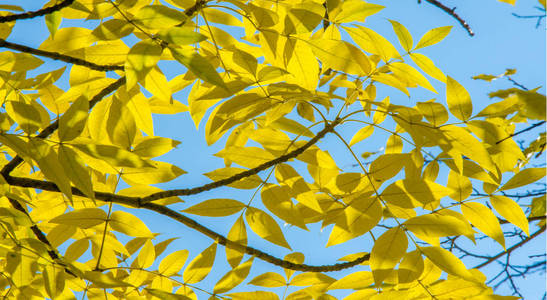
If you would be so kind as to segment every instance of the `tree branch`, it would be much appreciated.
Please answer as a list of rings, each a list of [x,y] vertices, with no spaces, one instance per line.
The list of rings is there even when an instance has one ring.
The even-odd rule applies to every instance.
[[[546,121],[541,121],[526,128],[510,135],[496,142],[496,144],[498,144],[508,139],[521,134],[523,133],[531,130],[546,123]]]
[[[10,22],[22,19],[29,19],[53,13],[71,5],[75,0],[65,0],[53,6],[34,11],[17,14],[4,16],[0,16],[0,23]]]
[[[546,228],[547,227],[543,226],[537,231],[531,235],[529,237],[514,245],[505,251],[503,251],[494,256],[489,258],[489,259],[482,263],[474,267],[474,268],[478,269],[483,267],[491,263],[504,255],[508,255],[515,250],[533,239],[537,236],[544,232]]]
[[[170,218],[209,237],[222,245],[236,249],[270,263],[285,268],[299,271],[318,272],[322,272],[337,271],[353,267],[369,259],[369,254],[364,255],[352,261],[338,264],[316,266],[304,264],[297,264],[277,258],[260,250],[234,242],[206,227],[200,224],[194,220],[179,213],[165,206],[149,202],[143,203],[139,197],[131,197],[102,192],[95,192],[95,199],[111,203],[116,203],[131,206],[137,208],[142,208],[157,212]],[[55,192],[59,192],[58,187],[52,182],[11,176],[7,176],[5,179],[8,184],[21,187],[37,188],[43,190]],[[81,191],[72,186],[72,194],[77,196],[86,197]]]
[[[124,66],[114,65],[101,65],[90,62],[79,58],[73,57],[59,53],[41,50],[18,44],[9,42],[3,39],[0,39],[0,47],[2,47],[22,52],[50,58],[50,59],[63,61],[69,63],[83,66],[94,70],[101,71],[106,72],[104,71],[124,70]]]
[[[456,7],[452,8],[450,8],[445,5],[439,1],[437,0],[424,0],[426,1],[437,7],[441,9],[454,18],[455,18],[468,33],[470,36],[474,36],[474,33],[468,23],[456,13],[455,12]],[[417,2],[421,3],[421,0]]]

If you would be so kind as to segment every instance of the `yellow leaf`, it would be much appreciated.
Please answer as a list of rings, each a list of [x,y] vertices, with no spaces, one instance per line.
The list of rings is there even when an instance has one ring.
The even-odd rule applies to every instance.
[[[82,209],[78,209],[64,214],[56,217],[50,220],[50,223],[71,225],[85,229],[104,223],[107,217],[106,213],[102,210],[98,208],[84,208]]]
[[[151,240],[147,240],[144,245],[141,249],[138,256],[137,257],[137,266],[140,268],[144,269],[149,267],[153,264],[156,257],[154,246]]]
[[[397,62],[389,64],[389,69],[398,77],[403,79],[408,82],[406,86],[412,87],[417,84],[437,94],[437,92],[427,79],[419,72],[417,70],[405,63]]]
[[[183,279],[185,283],[193,284],[202,281],[210,272],[214,262],[216,253],[217,245],[218,244],[214,243],[207,248],[190,262],[183,274]]]
[[[65,287],[65,282],[66,280],[64,276],[65,272],[62,268],[58,267],[54,264],[46,264],[42,270],[44,282],[45,289],[47,293],[47,295],[53,299],[57,298],[63,291]]]
[[[231,177],[246,170],[242,168],[229,167],[224,168],[220,168],[210,172],[203,174],[212,180],[216,181]],[[254,174],[253,175],[245,177],[235,182],[228,185],[227,186],[240,189],[252,189],[258,187],[262,182],[261,178],[258,175]]]
[[[290,194],[290,188],[286,186],[282,186],[270,184],[266,184],[261,191],[261,198],[266,208],[278,217],[290,224],[298,227],[307,230],[306,225],[303,220],[304,219],[300,212],[299,208],[292,202]]]
[[[116,211],[111,214],[109,224],[113,230],[123,233],[129,236],[138,237],[145,237],[152,238],[154,235],[150,231],[143,221],[131,214],[123,211]]]
[[[167,80],[165,76],[161,70],[158,66],[153,66],[146,74],[141,82],[146,90],[153,94],[158,100],[167,103],[173,103],[172,93]]]
[[[80,135],[84,128],[88,117],[89,103],[85,96],[80,96],[60,118],[59,121],[59,126],[58,133],[60,141],[68,141],[72,140]]]
[[[349,145],[352,146],[359,142],[360,142],[366,139],[371,136],[374,131],[374,127],[372,125],[368,125],[364,127],[363,127],[360,129],[355,133],[350,141]]]
[[[225,83],[210,62],[199,54],[193,48],[189,47],[176,48],[170,47],[169,49],[174,58],[178,61],[185,66],[196,76],[205,81],[218,86],[222,87],[226,87]]]
[[[93,30],[91,34],[101,40],[117,40],[128,35],[132,33],[134,29],[133,25],[124,20],[118,19],[111,19],[103,22]]]
[[[409,283],[419,278],[422,273],[424,269],[424,262],[421,254],[419,250],[415,250],[407,253],[404,255],[402,260],[398,268],[398,277],[399,283]]]
[[[127,79],[126,87],[129,91],[136,85],[138,81],[142,80],[146,75],[156,64],[159,60],[163,50],[161,46],[156,41],[150,40],[144,40],[137,43],[129,50],[125,64],[125,71]]]
[[[388,62],[391,58],[400,58],[399,54],[393,45],[389,41],[379,34],[372,30],[362,26],[356,25],[355,24],[356,28],[348,27],[342,27],[347,31],[351,37],[359,47],[365,51],[370,53],[379,55],[384,62]]]
[[[456,81],[449,76],[447,76],[446,92],[448,108],[453,115],[459,119],[463,121],[467,121],[470,117],[472,113],[472,104],[470,96],[466,89]]]
[[[364,234],[376,226],[382,217],[382,207],[379,201],[374,197],[366,197],[361,196],[361,198],[356,197],[350,204],[349,206],[345,207],[342,213],[337,217],[335,226],[332,230],[327,243],[327,247],[339,244],[360,236]]]
[[[385,188],[381,195],[384,200],[391,204],[404,208],[412,208],[434,202],[450,194],[450,189],[431,181],[418,179],[406,179],[397,181]]]
[[[449,251],[439,247],[434,246],[432,247],[420,247],[419,250],[424,253],[426,257],[438,267],[442,270],[451,275],[458,276],[468,280],[475,281],[475,279],[471,273],[467,269],[461,260]]]
[[[147,185],[171,181],[181,175],[185,174],[186,172],[178,167],[169,163],[158,161],[149,161],[152,167],[148,167],[132,168],[130,167],[124,168],[121,178],[132,185],[139,184],[143,184]]]
[[[291,73],[294,77],[294,82],[300,86],[311,91],[316,89],[319,79],[319,65],[314,56],[314,52],[312,52],[312,47],[303,41],[292,39],[286,39],[285,48],[285,52],[290,54],[286,59],[285,64],[287,71]]]
[[[438,126],[443,124],[447,122],[449,118],[448,113],[444,105],[434,102],[429,101],[425,102],[417,102],[416,106],[422,115],[434,126]]]
[[[87,197],[94,198],[94,195],[92,181],[90,173],[88,169],[85,165],[84,160],[71,148],[60,144],[58,151],[58,159],[65,173],[70,180],[74,185],[77,188],[84,193]]]
[[[327,290],[340,289],[362,289],[367,287],[374,283],[374,279],[371,271],[356,271],[336,281],[329,286]]]
[[[473,202],[466,202],[461,205],[461,210],[465,218],[469,220],[472,224],[484,233],[498,242],[505,250],[505,242],[504,235],[499,222],[497,218],[490,209],[482,204]]]
[[[253,278],[248,284],[265,287],[278,287],[285,286],[286,284],[285,280],[282,275],[272,272],[266,272]]]
[[[419,53],[410,53],[410,56],[413,62],[423,71],[430,76],[442,82],[446,82],[446,75],[437,67],[435,65],[431,59],[424,55]]]
[[[130,286],[131,285],[118,279],[114,277],[112,273],[108,272],[109,273],[102,273],[98,271],[85,271],[83,274],[83,278],[98,286],[102,288],[107,288],[122,287]]]
[[[497,169],[493,163],[490,155],[486,149],[484,144],[479,141],[464,128],[451,125],[440,127],[440,129],[444,139],[440,141],[440,145],[443,150],[448,153],[452,151],[466,156],[470,159],[476,162],[483,168],[495,174],[497,173]]]
[[[423,35],[414,49],[418,49],[430,46],[435,44],[443,40],[449,33],[452,27],[453,26],[443,26],[445,27],[440,27],[432,29],[427,32]]]
[[[247,235],[246,228],[243,216],[240,216],[235,222],[231,228],[227,236],[228,239],[243,246],[247,246]],[[225,249],[226,251],[226,255],[228,262],[233,268],[237,266],[241,261],[244,255],[244,253],[239,249],[233,249],[230,245],[226,245]]]
[[[147,159],[160,156],[168,152],[178,146],[181,142],[167,138],[154,136],[148,136],[144,138],[134,147],[133,152],[143,158]]]
[[[171,27],[160,31],[157,35],[164,41],[177,45],[186,45],[200,42],[206,40],[206,36],[203,35],[188,28],[180,27]]]
[[[323,70],[331,68],[350,74],[361,76],[369,74],[371,67],[370,63],[366,55],[356,47],[345,41],[336,40],[316,39],[309,42],[312,47],[313,52],[323,64],[322,66]],[[311,72],[309,68],[305,72]]]
[[[515,225],[524,231],[529,236],[529,223],[520,205],[513,200],[505,196],[495,195],[490,196],[490,202],[496,211],[509,222]]]
[[[130,97],[130,100],[126,104],[126,106],[130,111],[134,117],[136,124],[136,126],[149,136],[154,136],[154,128],[153,124],[151,103],[140,93]],[[173,106],[176,104],[173,102]],[[158,113],[155,110],[154,113]]]
[[[291,249],[285,238],[281,229],[275,220],[269,215],[263,211],[257,208],[249,207],[246,211],[245,216],[246,220],[253,232],[262,238],[270,242],[275,244],[286,248]]]
[[[472,191],[472,184],[468,177],[462,175],[452,170],[450,170],[448,178],[447,187],[452,189],[452,193],[448,196],[457,201],[462,201],[466,199],[471,195]]]
[[[214,155],[227,159],[235,163],[244,167],[253,168],[259,165],[274,159],[276,158],[273,155],[265,150],[257,147],[238,147],[234,146],[223,150]]]
[[[474,233],[468,224],[465,223],[461,220],[453,216],[436,214],[426,214],[409,219],[403,223],[406,228],[419,236],[428,237],[435,237],[433,238],[451,236],[472,234]]]
[[[306,286],[320,284],[327,284],[329,285],[336,281],[335,280],[335,279],[329,276],[322,273],[312,272],[304,272],[306,273],[301,273],[292,278],[291,282],[290,280],[290,285],[297,286]]]
[[[117,97],[113,97],[109,112],[109,114],[106,125],[106,129],[112,143],[125,149],[130,149],[136,136],[137,131],[135,121],[131,113]]]
[[[84,144],[76,143],[72,144],[73,147],[87,155],[100,160],[103,160],[107,163],[113,166],[122,167],[138,168],[149,167],[153,166],[152,164],[142,159],[137,155],[116,146],[110,145],[95,144],[90,141]]]
[[[370,264],[375,282],[379,284],[387,277],[389,276],[395,266],[405,254],[408,246],[408,241],[405,232],[401,227],[397,226],[397,227],[392,228],[382,234],[374,243],[370,257]]]
[[[221,217],[230,215],[234,214],[238,212],[246,206],[239,201],[231,199],[210,199],[201,202],[186,209],[182,210],[184,212],[202,216]]]
[[[517,173],[507,182],[499,190],[507,190],[516,188],[530,184],[546,176],[546,168],[529,168],[521,170]]]
[[[186,16],[181,12],[163,5],[148,5],[141,8],[135,15],[132,21],[138,24],[146,27],[152,29],[159,29],[172,27],[172,26],[183,23],[186,19]]]
[[[58,30],[53,39],[51,36],[40,45],[39,49],[47,51],[51,51],[55,52],[64,53],[74,50],[90,46],[95,40],[95,37],[91,34],[91,30],[85,28],[77,27],[66,27]]]
[[[342,2],[339,12],[333,16],[330,16],[335,23],[347,23],[356,21],[361,22],[365,22],[365,18],[374,14],[378,12],[384,8],[384,6],[376,4],[363,2],[358,0],[351,0]]]
[[[413,44],[413,40],[411,35],[407,29],[401,24],[398,22],[393,20],[389,20],[392,26],[394,31],[396,34],[398,38],[399,42],[405,51],[409,52],[412,48]]]
[[[71,199],[72,195],[70,181],[58,159],[58,154],[56,154],[53,148],[43,140],[38,138],[34,138],[29,140],[29,144],[32,158],[36,161],[40,170],[48,180],[53,181],[57,186],[61,192]]]
[[[22,130],[29,134],[35,134],[37,130],[41,127],[41,119],[39,111],[33,106],[29,104],[23,102],[13,101],[7,101],[5,104],[7,113],[18,125]]]
[[[379,181],[384,181],[394,177],[394,176],[398,174],[407,163],[410,158],[408,154],[394,153],[390,154],[385,154],[380,156],[373,161],[370,166],[369,172],[373,177],[375,179]]]
[[[256,291],[252,292],[242,292],[232,293],[225,295],[228,296],[234,300],[254,300],[258,299],[265,300],[279,300],[279,298],[276,294],[272,292],[262,291]]]
[[[213,290],[215,294],[224,293],[232,289],[244,281],[248,275],[250,271],[254,257],[251,257],[249,260],[227,272],[215,285]]]
[[[166,276],[170,276],[175,274],[179,272],[184,265],[187,259],[189,254],[189,250],[178,250],[166,256],[160,263],[158,268],[158,272]]]

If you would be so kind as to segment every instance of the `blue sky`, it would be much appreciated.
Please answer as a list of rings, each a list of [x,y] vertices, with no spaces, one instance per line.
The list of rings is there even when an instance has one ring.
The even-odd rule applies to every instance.
[[[517,68],[515,80],[527,87],[532,88],[545,85],[545,22],[535,29],[535,20],[516,18],[510,14],[535,15],[541,13],[533,7],[539,4],[532,0],[518,0],[516,7],[493,0],[473,0],[445,1],[448,6],[457,6],[456,12],[469,23],[476,35],[472,37],[452,18],[442,11],[426,2],[419,4],[415,0],[383,1],[377,0],[369,2],[385,5],[386,9],[367,19],[365,25],[386,37],[399,49],[401,49],[387,19],[396,20],[408,28],[416,43],[428,29],[443,26],[453,26],[451,33],[444,41],[421,52],[431,58],[439,68],[465,86],[473,98],[474,114],[491,102],[486,93],[499,89],[511,87],[510,83],[502,79],[490,83],[472,80],[471,76],[483,73],[490,74],[501,74],[507,68]],[[189,172],[161,188],[193,187],[208,182],[206,177],[198,175],[224,166],[222,160],[211,156],[222,148],[225,138],[208,148],[204,138],[204,123],[197,131],[187,112],[173,116],[155,115],[155,127],[156,135],[173,138],[183,143],[176,149],[160,159],[173,163]],[[355,239],[345,244],[324,249],[331,227],[321,232],[319,224],[311,224],[309,232],[292,228],[285,233],[292,248],[305,254],[307,264],[327,264],[346,254],[362,251],[363,245],[372,242],[367,238]],[[209,239],[181,225],[166,221],[153,212],[133,212],[144,220],[153,232],[161,232],[160,241],[173,236],[182,237],[167,249],[172,251],[181,248],[190,249],[190,260],[213,242]],[[33,20],[19,21],[8,41],[24,44],[33,47],[38,47],[48,34],[42,18]],[[394,89],[379,88],[379,99],[389,95],[392,103],[410,105],[434,98],[444,103],[444,84],[431,79],[431,83],[439,91],[437,95],[422,89],[412,89],[410,98]],[[346,170],[359,172],[348,167],[355,162],[332,135],[320,141],[320,147],[328,150],[337,160],[338,165]],[[225,197],[247,201],[253,192],[224,188],[185,199],[188,204],[207,199]],[[523,294],[529,299],[538,299],[543,295],[545,278],[543,274],[529,277],[524,281],[519,281]],[[211,286],[228,270],[223,247],[217,249],[217,260],[212,274],[197,286]],[[216,231],[226,234],[238,215],[219,220],[211,218],[196,218],[203,224]],[[288,254],[287,250],[273,245],[255,236],[250,238],[250,245],[279,257]],[[380,150],[384,142],[379,139],[355,147],[357,153]],[[30,10],[37,9],[44,5],[44,1],[0,1],[6,4],[16,4]],[[251,277],[259,274],[258,270],[266,271],[270,268],[268,264],[255,260]],[[47,64],[43,67],[52,70],[65,64],[46,60]],[[531,245],[538,248],[545,247],[545,235]],[[171,68],[164,71],[171,76],[181,73],[180,69]],[[340,131],[349,135],[354,128],[347,126]],[[175,98],[184,103],[185,93],[178,93]],[[339,278],[351,271],[344,271],[331,275]],[[72,22],[64,20],[61,26],[74,26]],[[502,248],[492,245],[493,254]],[[515,253],[524,258],[527,253]],[[539,91],[546,93],[543,86]],[[180,204],[180,208],[189,206]],[[508,292],[503,288],[499,292]]]

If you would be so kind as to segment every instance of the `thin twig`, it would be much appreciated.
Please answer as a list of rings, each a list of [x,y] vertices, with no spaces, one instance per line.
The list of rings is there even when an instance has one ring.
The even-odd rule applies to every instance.
[[[468,23],[456,13],[455,12],[455,6],[454,8],[450,8],[445,5],[439,1],[437,0],[424,0],[426,1],[437,7],[441,9],[454,18],[455,18],[468,33],[470,36],[474,36],[474,33]]]
[[[32,54],[40,56],[47,57],[54,60],[58,60],[69,63],[83,66],[95,70],[105,72],[105,71],[124,70],[124,66],[118,65],[101,65],[97,64],[78,58],[66,55],[60,53],[41,50],[18,44],[9,42],[3,39],[0,39],[0,47],[2,47],[14,50]]]
[[[508,255],[516,249],[522,246],[533,239],[537,236],[544,232],[546,228],[547,227],[543,226],[537,231],[531,235],[529,237],[514,245],[505,251],[503,251],[492,257],[491,257],[486,261],[474,267],[474,269],[478,269],[483,267],[491,263],[504,255],[508,254]]]
[[[521,134],[523,133],[531,130],[546,123],[546,121],[541,121],[526,128],[510,135],[496,142],[496,144],[498,144],[508,139]]]
[[[34,11],[17,14],[4,16],[0,16],[0,23],[9,22],[24,19],[29,19],[53,13],[71,5],[75,0],[65,0],[53,6]]]

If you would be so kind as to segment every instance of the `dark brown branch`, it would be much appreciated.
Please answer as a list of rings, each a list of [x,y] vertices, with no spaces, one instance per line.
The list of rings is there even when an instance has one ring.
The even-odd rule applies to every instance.
[[[125,83],[125,77],[122,77],[102,90],[89,101],[89,108],[91,109],[95,104],[101,100],[110,93],[114,91]],[[0,172],[1,175],[5,177],[9,175],[23,160],[18,154],[16,157],[12,159],[9,163],[4,166]],[[45,138],[52,134],[57,129],[60,121],[56,120],[40,132],[37,136],[39,138]]]
[[[194,188],[184,189],[177,189],[155,193],[140,199],[144,202],[148,202],[174,196],[185,196],[197,194],[230,184],[239,180],[258,173],[268,168],[296,157],[301,154],[329,132],[337,125],[341,122],[342,119],[337,119],[326,126],[304,145],[288,153],[270,161],[264,163],[254,168],[247,170],[225,179],[220,180]]]
[[[537,231],[531,235],[527,238],[514,245],[505,251],[503,251],[494,256],[490,257],[489,259],[482,263],[474,267],[474,268],[478,269],[483,267],[491,263],[501,257],[507,254],[508,255],[512,253],[513,251],[522,246],[528,242],[532,240],[537,236],[544,232],[546,228],[547,227],[543,226]]]
[[[0,16],[0,23],[10,22],[23,19],[29,19],[53,13],[71,5],[75,0],[65,0],[53,6],[34,11],[17,14],[4,16]]]
[[[445,5],[439,1],[437,0],[424,0],[426,1],[437,7],[441,9],[454,18],[455,18],[468,33],[470,36],[474,36],[474,33],[468,23],[456,13],[455,12],[455,6],[454,8],[450,8]],[[419,3],[421,2],[420,0]]]
[[[496,142],[496,144],[498,144],[508,139],[521,134],[523,133],[531,130],[546,123],[546,121],[541,121],[526,128],[510,135]]]
[[[2,47],[14,50],[32,54],[40,56],[47,57],[54,60],[58,60],[69,63],[83,66],[95,70],[105,72],[105,71],[124,70],[124,67],[119,65],[101,65],[90,62],[79,58],[73,57],[59,53],[41,50],[18,44],[9,42],[3,39],[0,39],[0,47]]]
[[[124,196],[101,192],[95,192],[95,199],[111,203],[116,203],[131,206],[137,208],[142,208],[150,210],[166,216],[209,237],[222,245],[236,249],[270,263],[288,269],[312,272],[322,272],[337,271],[353,267],[369,259],[369,254],[364,255],[354,260],[349,262],[327,265],[316,266],[304,264],[297,264],[277,258],[260,250],[234,242],[193,220],[165,206],[153,203],[144,203],[137,197]],[[54,182],[9,176],[5,178],[7,183],[14,186],[34,188],[55,192],[60,192]],[[78,196],[86,197],[81,191],[76,188],[72,187],[72,194]]]

